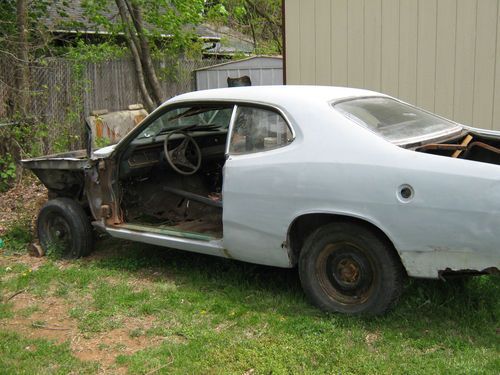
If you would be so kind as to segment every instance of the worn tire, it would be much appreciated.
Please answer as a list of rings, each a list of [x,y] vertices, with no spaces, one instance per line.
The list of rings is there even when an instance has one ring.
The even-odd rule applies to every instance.
[[[83,208],[74,200],[67,198],[57,198],[48,201],[40,210],[37,220],[37,232],[40,243],[45,252],[51,251],[51,247],[57,247],[60,254],[63,258],[72,259],[82,257],[90,254],[93,246],[93,231],[88,217]]]
[[[364,225],[352,223],[331,223],[316,229],[306,240],[299,257],[299,273],[302,286],[309,300],[321,309],[328,312],[338,312],[353,315],[378,315],[383,313],[397,300],[401,293],[405,274],[399,258],[390,244]]]

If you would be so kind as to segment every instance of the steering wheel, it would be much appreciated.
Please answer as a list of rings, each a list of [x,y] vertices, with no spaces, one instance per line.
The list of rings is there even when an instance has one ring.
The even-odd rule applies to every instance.
[[[177,130],[169,133],[164,140],[164,149],[166,160],[175,171],[184,175],[191,175],[197,172],[201,165],[201,160],[202,158],[200,149],[197,143],[192,136],[181,130]],[[170,151],[168,145],[170,138],[175,134],[181,134],[185,137],[178,146],[171,150]],[[187,151],[190,144],[194,146],[190,149],[194,151],[193,155],[189,155],[191,159],[196,159],[195,164],[189,160]]]

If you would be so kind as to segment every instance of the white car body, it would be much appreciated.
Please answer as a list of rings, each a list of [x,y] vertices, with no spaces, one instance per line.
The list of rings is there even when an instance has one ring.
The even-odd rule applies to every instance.
[[[247,155],[229,156],[225,165],[223,190],[224,208],[224,234],[219,255],[249,262],[282,267],[292,266],[286,246],[289,229],[296,218],[306,214],[317,213],[347,216],[367,221],[381,230],[393,243],[409,276],[435,278],[444,270],[481,270],[500,267],[500,166],[415,152],[397,146],[353,122],[332,108],[331,103],[341,99],[382,95],[371,91],[343,88],[295,86],[208,90],[184,94],[167,101],[164,106],[187,101],[225,101],[259,103],[277,108],[285,114],[295,133],[294,143],[280,149]],[[399,187],[406,184],[414,189],[414,198],[409,201],[402,201],[398,194]]]
[[[466,134],[488,143],[494,155],[499,154],[500,133],[471,128],[457,124],[447,132],[391,142],[335,108],[336,103],[360,98],[391,98],[385,95],[365,90],[336,87],[290,86],[262,86],[210,90],[188,93],[170,99],[151,114],[118,144],[95,151],[85,165],[85,191],[94,219],[94,224],[115,237],[278,267],[296,266],[304,240],[297,231],[297,223],[308,228],[333,220],[361,223],[391,243],[409,277],[436,278],[447,272],[497,273],[500,267],[500,168],[497,162],[464,159],[420,151],[453,138],[454,144],[444,146],[466,151],[467,147],[461,140]],[[222,236],[218,238],[198,238],[163,231],[133,227],[122,220],[117,173],[119,162],[138,134],[163,113],[179,106],[205,105],[220,103],[231,106],[233,113],[228,128],[222,177]],[[241,105],[263,107],[278,113],[291,129],[293,140],[285,146],[269,150],[244,154],[231,154],[229,144],[235,125],[235,114]],[[43,180],[44,159],[24,161]]]

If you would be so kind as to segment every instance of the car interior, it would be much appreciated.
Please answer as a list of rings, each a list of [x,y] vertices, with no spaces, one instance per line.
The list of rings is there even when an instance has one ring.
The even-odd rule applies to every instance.
[[[222,204],[221,200],[222,182],[222,170],[225,160],[225,150],[228,130],[233,107],[227,106],[184,107],[174,109],[162,114],[130,142],[119,163],[119,177],[121,189],[121,198],[120,203],[125,223],[146,230],[153,228],[160,230],[192,233],[217,238],[222,238]]]
[[[228,133],[234,106],[229,104],[216,105],[212,104],[185,106],[168,110],[156,118],[129,143],[119,159],[120,204],[125,226],[131,229],[183,236],[200,239],[222,239],[222,193],[223,171]],[[229,150],[231,154],[253,153],[280,147],[291,142],[293,136],[284,119],[276,112],[256,107],[238,106],[235,123]]]

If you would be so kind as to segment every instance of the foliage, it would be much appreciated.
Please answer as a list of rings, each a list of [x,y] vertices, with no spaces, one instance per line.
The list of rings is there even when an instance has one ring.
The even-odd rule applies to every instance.
[[[82,39],[78,39],[74,45],[66,48],[65,52],[63,55],[73,62],[82,65],[87,62],[96,63],[119,58],[126,56],[127,50],[123,46],[107,41],[97,44],[91,44],[86,42]]]
[[[145,31],[154,53],[173,56],[193,49],[196,44],[193,26],[197,25],[203,21],[204,0],[183,0],[157,1],[131,0],[131,4],[139,6],[143,13],[144,21],[149,25]],[[103,29],[116,36],[125,31],[125,26],[117,15],[115,0],[83,0],[81,4],[87,19],[98,29]],[[119,40],[115,38],[114,42],[119,44]]]
[[[65,16],[65,10],[70,4],[69,0],[56,1],[50,0],[27,0],[28,31],[30,36],[30,51],[33,56],[41,56],[48,53],[47,46],[48,37],[46,25],[42,21],[47,15],[48,9],[51,5],[57,15]],[[1,0],[0,5],[0,53],[12,55],[16,54],[17,44],[16,6],[17,0]]]
[[[64,252],[64,247],[62,244],[58,243],[52,243],[54,244],[49,244],[47,249],[46,250],[45,256],[49,259],[54,260],[58,260],[63,258]]]
[[[94,140],[95,146],[96,148],[100,148],[105,147],[111,144],[111,142],[108,138],[104,137],[96,137]]]
[[[16,180],[21,169],[18,161],[22,158],[41,155],[44,151],[43,145],[43,141],[47,135],[47,128],[45,124],[41,123],[35,125],[19,121],[14,122],[7,126],[0,128],[0,192],[8,190]]]
[[[33,238],[33,234],[32,234],[30,218],[26,215],[21,217],[9,227],[7,232],[3,237],[5,248],[7,253],[25,253],[27,248],[28,244],[32,242]]]
[[[0,161],[3,174],[0,178],[1,190],[13,181],[11,175],[16,165],[6,159],[11,156],[16,163],[21,157],[37,156],[49,152],[61,152],[78,147],[82,147],[83,131],[82,125],[84,93],[88,90],[89,85],[83,77],[86,64],[100,62],[129,55],[130,51],[124,40],[125,25],[119,16],[115,0],[82,0],[76,3],[81,4],[86,21],[84,25],[70,18],[70,11],[76,2],[65,0],[27,0],[29,61],[20,60],[18,56],[18,32],[16,22],[16,0],[2,0],[0,4],[0,58],[9,59],[5,64],[12,68],[11,77],[17,77],[25,63],[29,63],[30,69],[41,73],[44,67],[49,68],[50,56],[63,56],[72,62],[71,100],[65,104],[67,112],[63,119],[45,119],[43,113],[30,113],[19,109],[17,102],[24,103],[23,92],[29,90],[29,100],[37,102],[37,110],[43,111],[44,101],[49,88],[37,86],[36,74],[32,74],[27,90],[19,90],[16,83],[9,81],[9,103],[3,103],[7,111],[5,122],[18,121],[18,125],[0,129]],[[148,41],[153,58],[170,58],[172,63],[161,67],[156,73],[159,78],[173,81],[182,74],[190,74],[179,67],[179,56],[200,59],[203,43],[195,37],[195,27],[204,21],[227,26],[245,33],[253,38],[257,53],[280,53],[281,0],[276,0],[170,0],[166,1],[126,0],[129,5],[140,7],[145,25],[144,34]],[[94,39],[79,34],[63,43],[54,43],[46,25],[49,10],[60,18],[57,27],[79,29],[83,27],[110,33]],[[146,88],[151,90],[152,82],[146,82]]]
[[[15,163],[11,154],[7,154],[0,158],[0,192],[7,191],[11,184],[15,179],[16,175],[16,167]]]
[[[207,2],[206,10],[206,19],[216,24],[225,25],[240,31],[250,37],[253,41],[256,54],[281,54],[283,49],[282,42],[282,16],[281,12],[282,0],[214,0]]]

